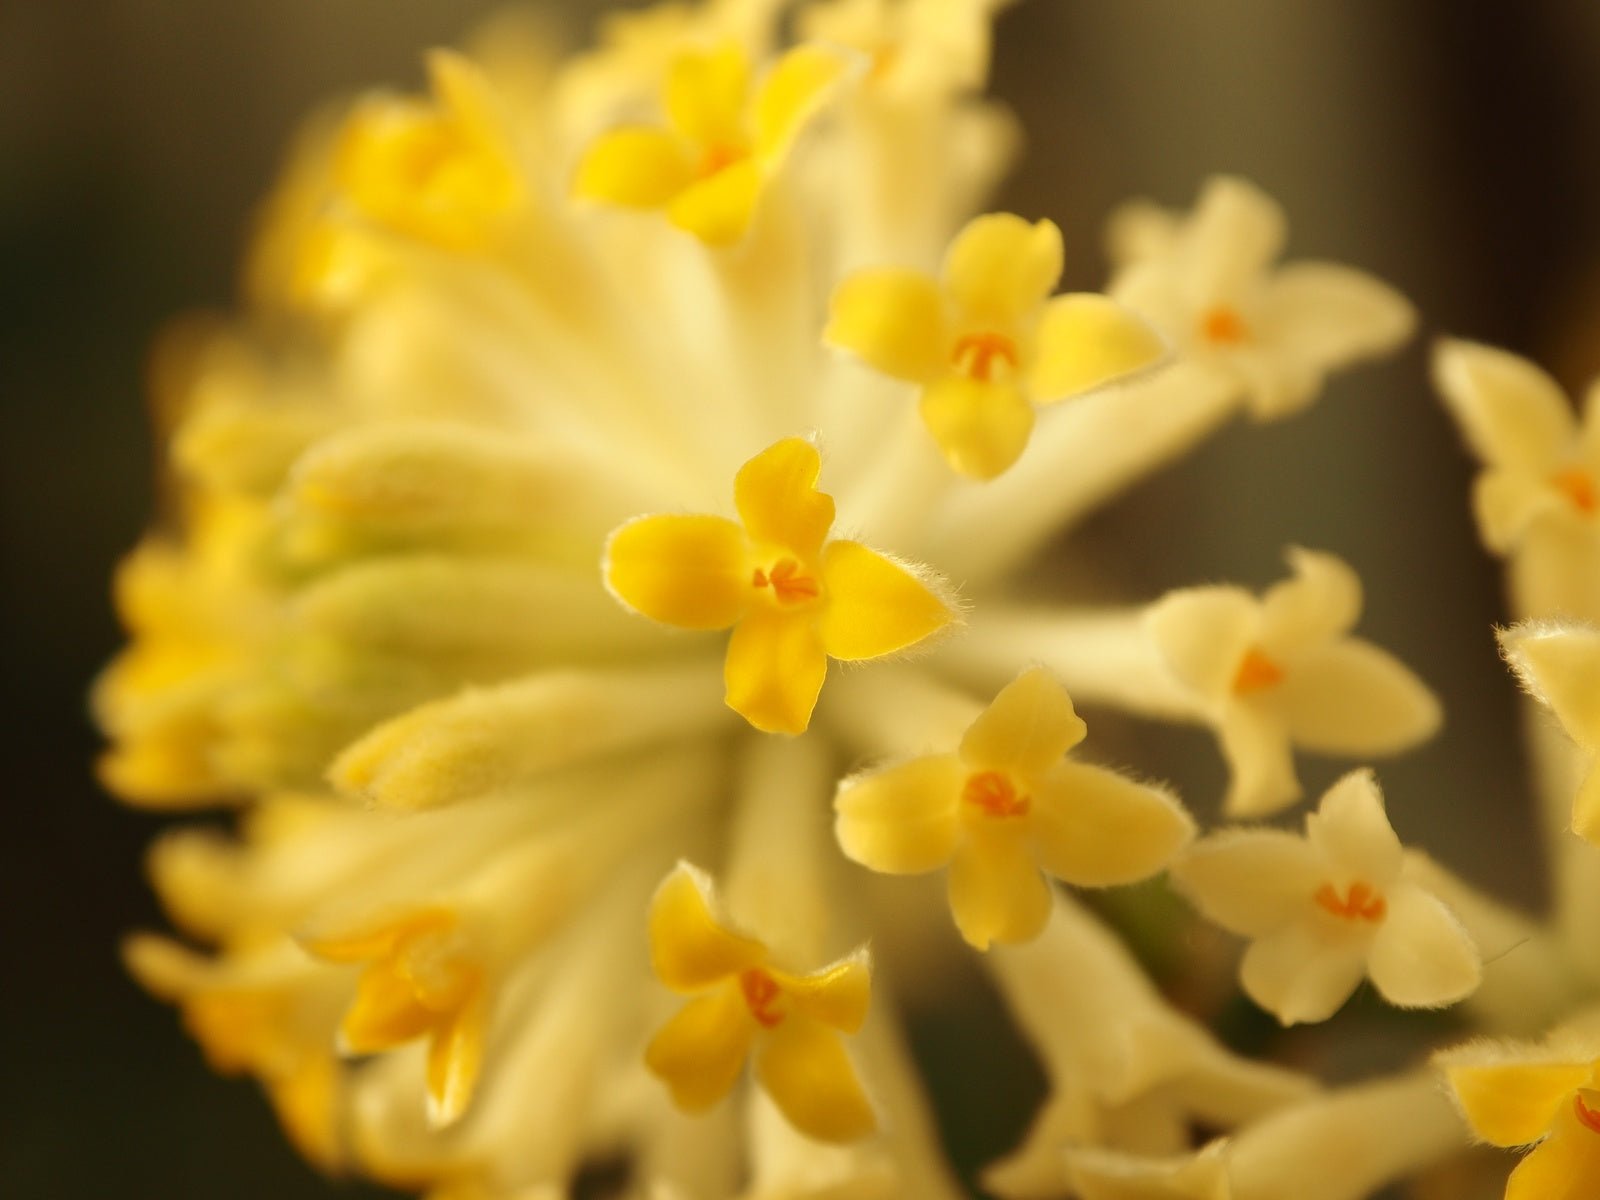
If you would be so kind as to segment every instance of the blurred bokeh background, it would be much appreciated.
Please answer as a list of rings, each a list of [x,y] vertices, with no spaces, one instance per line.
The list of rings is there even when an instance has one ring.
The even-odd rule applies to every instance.
[[[1186,206],[1210,171],[1247,174],[1282,199],[1292,217],[1292,255],[1345,259],[1398,284],[1423,310],[1426,335],[1400,360],[1342,377],[1311,413],[1270,428],[1239,425],[1087,526],[1078,538],[1139,596],[1202,580],[1271,581],[1291,541],[1346,555],[1369,581],[1368,633],[1406,656],[1444,695],[1451,723],[1435,744],[1381,770],[1396,827],[1474,879],[1534,906],[1543,900],[1511,698],[1488,631],[1501,614],[1495,568],[1480,555],[1464,504],[1470,467],[1426,382],[1426,339],[1444,330],[1499,343],[1545,361],[1573,388],[1600,370],[1600,6],[1589,0],[1534,0],[1466,9],[1454,0],[1031,0],[1000,21],[995,91],[1018,109],[1030,136],[1027,154],[999,203],[1031,216],[1051,215],[1069,234],[1069,286],[1101,284],[1100,222],[1130,194]],[[147,520],[154,453],[145,430],[141,379],[151,335],[175,313],[228,306],[247,219],[298,119],[320,100],[376,84],[417,85],[421,48],[454,40],[495,4],[479,0],[8,0],[0,6],[0,642],[6,708],[0,780],[7,816],[0,842],[0,1197],[313,1197],[330,1190],[288,1152],[252,1087],[213,1078],[168,1011],[137,993],[115,960],[120,934],[159,921],[140,874],[141,849],[161,822],[117,808],[95,788],[84,690],[118,641],[107,598],[107,573]],[[1154,729],[1140,737],[1140,766],[1176,779],[1204,813],[1222,783],[1220,763],[1199,734]],[[563,0],[558,8],[580,37],[598,4]],[[1002,1149],[1007,1133],[994,1130],[962,1141],[975,1153]]]

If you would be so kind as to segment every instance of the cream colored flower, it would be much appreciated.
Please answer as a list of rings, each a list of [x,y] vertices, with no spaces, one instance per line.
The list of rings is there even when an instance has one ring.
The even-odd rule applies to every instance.
[[[949,865],[948,890],[951,909],[964,939],[982,951],[993,941],[1022,943],[1036,936],[1047,922],[1052,907],[1046,874],[1083,887],[1130,883],[1158,872],[1193,835],[1193,824],[1178,800],[1166,792],[1105,769],[1062,759],[1087,732],[1064,690],[1042,668],[1032,668],[1008,685],[967,730],[957,750],[859,774],[842,782],[835,803],[839,844],[850,858],[875,870],[896,874],[921,873]]]
[[[1328,373],[1354,362],[1388,353],[1409,338],[1416,320],[1410,304],[1390,287],[1359,271],[1336,264],[1310,261],[1275,266],[1286,236],[1286,221],[1278,204],[1246,180],[1218,176],[1207,182],[1191,215],[1184,217],[1142,202],[1129,205],[1114,218],[1109,239],[1116,270],[1108,293],[1150,319],[1172,342],[1180,356],[1230,381],[1258,419],[1276,418],[1298,411],[1316,398]]]
[[[1307,817],[1305,837],[1276,830],[1235,828],[1197,842],[1172,868],[1172,878],[1210,920],[1253,940],[1241,964],[1241,982],[1247,994],[1286,1025],[1325,1020],[1339,1008],[1366,976],[1386,1000],[1402,1008],[1437,1008],[1457,1002],[1477,989],[1482,971],[1479,952],[1454,914],[1433,894],[1406,878],[1401,844],[1386,818],[1382,796],[1371,773],[1362,769],[1347,775],[1325,794],[1317,812]]]
[[[1440,706],[1425,685],[1391,654],[1364,640],[1348,636],[1360,613],[1363,597],[1358,576],[1333,555],[1293,548],[1287,555],[1294,577],[1270,588],[1259,600],[1238,587],[1218,586],[1185,589],[1170,594],[1147,609],[1146,627],[1166,665],[1217,732],[1231,772],[1226,811],[1235,816],[1256,816],[1276,811],[1301,796],[1290,748],[1297,746],[1317,753],[1362,756],[1394,754],[1431,737],[1441,722]]]
[[[1504,655],[1526,689],[1550,710],[1579,748],[1591,756],[1600,755],[1600,631],[1588,625],[1525,623],[1499,632],[1498,636]],[[1572,804],[1572,830],[1579,836],[1600,847],[1600,773],[1592,756],[1590,769]]]

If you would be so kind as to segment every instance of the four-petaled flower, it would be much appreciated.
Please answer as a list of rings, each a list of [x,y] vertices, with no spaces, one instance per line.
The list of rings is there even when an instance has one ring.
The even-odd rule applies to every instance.
[[[733,627],[725,663],[726,703],[760,730],[793,734],[804,733],[824,680],[829,657],[848,662],[875,658],[910,647],[954,621],[957,612],[937,588],[902,565],[852,540],[825,540],[834,520],[834,500],[814,487],[822,465],[816,447],[802,438],[778,442],[742,466],[735,480],[735,503],[742,523],[712,515],[650,515],[624,523],[608,539],[603,570],[607,587],[623,604],[658,621],[688,629],[717,630]]]
[[[1164,342],[1143,320],[1103,295],[1078,293],[1049,297],[1062,272],[1063,246],[1059,229],[1048,220],[1032,224],[1012,214],[990,214],[972,220],[951,243],[938,281],[916,270],[888,267],[863,270],[847,278],[835,292],[823,341],[854,355],[880,372],[921,386],[922,419],[955,471],[976,479],[992,479],[1012,465],[1024,451],[1034,424],[1033,404],[1051,403],[1095,389],[1159,362],[1167,352]]]
[[[1589,1200],[1600,1193],[1600,1025],[1592,1012],[1557,1029],[1541,1043],[1477,1042],[1436,1055],[1435,1064],[1442,1068],[1469,1126],[1479,1139],[1503,1148],[1535,1146],[1510,1175],[1504,1200]]]
[[[695,997],[655,1034],[645,1053],[646,1066],[667,1084],[677,1105],[690,1113],[707,1109],[729,1094],[754,1048],[756,1079],[789,1121],[805,1135],[829,1142],[854,1141],[874,1131],[877,1120],[839,1035],[855,1033],[865,1021],[870,1001],[870,964],[865,948],[815,972],[799,975],[778,968],[762,942],[732,930],[713,913],[710,881],[688,863],[681,863],[659,887],[649,912],[649,933],[653,970],[668,989]]]
[[[1166,792],[1104,769],[1062,759],[1087,732],[1065,691],[1044,669],[1031,667],[1003,689],[966,732],[956,752],[932,755],[843,780],[836,799],[838,840],[848,856],[869,868],[888,873],[922,873],[949,864],[949,901],[962,937],[980,950],[995,942],[1029,941],[1043,929],[1051,909],[1050,888],[1041,871],[1079,886],[1107,886],[1140,880],[1161,869],[1193,835],[1194,825],[1179,802]]]
[[[317,957],[331,962],[364,964],[354,997],[338,1029],[342,1048],[352,1054],[373,1054],[422,1038],[428,1038],[426,1081],[430,1118],[440,1126],[455,1121],[467,1111],[481,1070],[488,1010],[488,991],[483,970],[468,952],[456,913],[446,909],[430,907],[343,934],[307,940],[306,948]]]
[[[1247,994],[1286,1025],[1325,1020],[1338,1009],[1366,976],[1389,1003],[1408,1008],[1435,1008],[1451,1004],[1474,992],[1481,978],[1480,954],[1459,921],[1440,899],[1405,876],[1403,848],[1385,816],[1383,798],[1371,773],[1362,769],[1346,775],[1326,793],[1317,812],[1306,817],[1306,837],[1271,829],[1238,829],[1220,832],[1195,844],[1170,868],[1173,879],[1211,921],[1254,939],[1241,964],[1241,982]]]
[[[747,230],[767,178],[778,170],[796,137],[847,68],[842,53],[817,45],[800,45],[782,55],[752,90],[750,56],[732,40],[711,49],[684,51],[670,63],[662,99],[668,127],[629,125],[604,133],[588,148],[579,165],[573,189],[579,197],[631,208],[666,210],[669,221],[710,245],[736,242]]]
[[[1108,293],[1150,319],[1171,340],[1184,360],[1219,376],[1244,395],[1256,418],[1287,416],[1312,402],[1332,369],[1390,351],[1408,339],[1415,323],[1414,311],[1404,297],[1371,276],[1341,265],[1308,261],[1273,267],[1285,239],[1286,221],[1278,204],[1254,186],[1238,178],[1218,177],[1208,181],[1191,216],[1186,218],[1144,202],[1128,205],[1112,220],[1111,253],[1117,268]]]
[[[1584,625],[1541,625],[1529,623],[1501,631],[1498,636],[1505,657],[1529,692],[1550,708],[1564,730],[1583,751],[1600,756],[1600,630]],[[1574,799],[1572,811],[1572,830],[1587,841],[1600,847],[1600,758],[1594,760]]]
[[[1275,812],[1301,796],[1290,747],[1294,744],[1315,752],[1365,756],[1397,753],[1431,736],[1441,721],[1440,707],[1430,691],[1399,660],[1365,640],[1346,636],[1360,614],[1362,595],[1359,578],[1343,561],[1326,554],[1291,548],[1287,557],[1295,577],[1271,587],[1259,601],[1240,587],[1216,586],[1177,590],[1150,606],[1146,626],[1168,668],[1198,704],[1202,716],[1216,728],[1232,774],[1226,811],[1239,817]]]

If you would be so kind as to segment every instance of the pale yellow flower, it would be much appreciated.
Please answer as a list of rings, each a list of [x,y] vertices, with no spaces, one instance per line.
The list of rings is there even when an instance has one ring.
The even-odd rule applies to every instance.
[[[990,479],[1002,473],[1022,455],[1034,426],[1034,405],[1053,403],[1099,388],[1159,362],[1166,346],[1141,320],[1104,296],[1083,292],[1050,297],[1063,271],[1060,229],[1048,220],[1032,224],[1012,214],[992,214],[972,220],[949,246],[939,280],[909,269],[882,266],[847,277],[834,294],[824,340],[887,375],[919,385],[921,417],[953,469],[975,479]]]
[[[1600,772],[1595,769],[1595,755],[1600,754],[1600,631],[1588,625],[1524,623],[1498,633],[1499,641],[1506,658],[1527,690],[1553,713],[1564,731],[1590,759],[1589,771],[1572,802],[1572,832],[1600,847]]]
[[[1269,589],[1259,600],[1240,588],[1219,586],[1185,589],[1170,594],[1148,608],[1145,624],[1164,662],[1216,730],[1231,772],[1226,811],[1238,817],[1274,812],[1301,796],[1291,754],[1294,746],[1320,753],[1362,756],[1398,753],[1433,735],[1441,720],[1440,706],[1424,684],[1393,656],[1367,641],[1349,636],[1363,606],[1360,580],[1345,563],[1328,554],[1293,548],[1288,556],[1294,577]]]
[[[1254,939],[1241,964],[1240,980],[1247,994],[1286,1025],[1325,1020],[1369,977],[1383,998],[1400,1007],[1433,1008],[1455,1003],[1475,991],[1483,975],[1478,951],[1457,918],[1434,894],[1407,878],[1401,845],[1385,815],[1383,799],[1370,772],[1356,770],[1327,791],[1316,813],[1307,817],[1305,837],[1268,829],[1234,829],[1212,835],[1195,844],[1172,868],[1172,879],[1208,917],[1230,930]]]
[[[949,905],[964,939],[982,951],[993,941],[1020,942],[1036,937],[1050,915],[1051,903],[1046,874],[1083,887],[1131,883],[1158,872],[1193,834],[1193,824],[1179,802],[1167,792],[1107,770],[1063,758],[1087,733],[1064,690],[1044,670],[1034,667],[1006,687],[967,730],[955,752],[924,757],[857,775],[842,782],[835,803],[837,836],[847,856],[872,869],[890,873],[921,873],[949,865]]]

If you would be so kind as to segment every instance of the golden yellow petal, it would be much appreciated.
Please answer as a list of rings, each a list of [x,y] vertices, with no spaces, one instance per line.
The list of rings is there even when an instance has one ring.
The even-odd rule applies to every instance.
[[[1169,351],[1164,341],[1147,322],[1110,298],[1089,292],[1058,296],[1047,303],[1035,332],[1033,359],[1027,374],[1029,397],[1036,403],[1052,402],[1096,389],[1160,363]]]
[[[976,949],[987,950],[992,942],[1015,943],[1030,941],[1042,931],[1050,916],[1051,892],[1020,832],[981,833],[975,829],[952,860],[948,881],[948,894],[953,916],[964,939]]]
[[[775,971],[774,977],[793,1002],[796,1010],[808,1017],[845,1033],[856,1033],[865,1021],[870,1004],[871,966],[867,951],[863,948],[850,956],[815,972],[800,977]]]
[[[853,777],[842,783],[835,801],[837,838],[846,856],[875,871],[897,874],[923,873],[947,864],[956,847],[959,833],[957,814],[962,786],[969,771],[956,756],[947,754],[920,758]]]
[[[1017,387],[1010,383],[949,375],[935,381],[924,390],[920,404],[922,418],[953,470],[975,480],[991,480],[1011,467],[1025,450],[1034,424],[1034,412]]]
[[[1542,1138],[1548,1132],[1562,1104],[1569,1103],[1572,1093],[1591,1079],[1593,1068],[1589,1063],[1535,1062],[1517,1061],[1449,1064],[1446,1060],[1445,1074],[1475,1135],[1497,1146],[1510,1147],[1527,1144]]]
[[[758,89],[754,101],[753,117],[756,152],[770,161],[783,155],[799,132],[826,99],[829,91],[845,72],[846,60],[838,51],[814,44],[797,46],[786,53],[772,67]]]
[[[806,731],[826,674],[827,657],[812,613],[754,610],[736,626],[729,643],[724,670],[726,704],[762,732],[797,735]]]
[[[1579,1121],[1574,1112],[1574,1100],[1566,1097],[1556,1120],[1556,1128],[1549,1138],[1531,1151],[1514,1170],[1506,1185],[1505,1200],[1590,1200],[1600,1194],[1600,1132]]]
[[[828,543],[823,552],[822,571],[825,602],[818,625],[826,654],[842,661],[858,661],[882,656],[910,647],[951,624],[957,612],[939,593],[901,564],[853,541],[839,540]]]
[[[1016,215],[1000,213],[980,216],[968,223],[951,244],[942,270],[945,289],[967,322],[1011,334],[1047,297],[1060,278],[1063,262],[1063,244],[1060,229],[1047,219],[1033,224]]]
[[[1038,666],[1025,670],[998,693],[993,701],[965,732],[960,747],[961,758],[972,768],[1014,771],[1024,775],[1037,774],[1056,764],[1066,752],[1083,740],[1087,727],[1077,715],[1067,692],[1048,670]]]
[[[426,1079],[430,1122],[437,1127],[454,1123],[465,1114],[473,1098],[483,1062],[488,1012],[487,999],[481,990],[461,1007],[448,1022],[436,1031],[428,1048]]]
[[[708,1109],[730,1092],[742,1069],[757,1028],[736,985],[731,984],[685,1005],[652,1039],[644,1054],[646,1067],[670,1088],[675,1104],[688,1112],[699,1112]]]
[[[650,209],[664,207],[694,181],[694,170],[689,154],[679,139],[666,130],[647,127],[626,127],[602,135],[590,145],[579,164],[572,187],[575,197],[633,208]]]
[[[605,549],[603,571],[607,587],[620,602],[652,619],[682,628],[707,630],[727,628],[739,619],[749,599],[751,569],[745,537],[735,522],[717,516],[673,515],[640,516],[612,532]]]
[[[877,1120],[838,1034],[797,1012],[788,1017],[765,1038],[756,1059],[757,1078],[782,1113],[799,1132],[818,1140],[837,1143],[857,1140],[875,1131]]]
[[[744,117],[750,78],[750,64],[744,50],[731,41],[711,49],[691,51],[677,56],[669,66],[663,99],[669,121],[680,134],[703,147],[725,147],[742,144],[747,136]]]
[[[857,272],[843,281],[834,292],[823,339],[826,344],[849,352],[878,371],[909,382],[929,383],[947,370],[948,340],[942,297],[935,281],[912,269],[876,268]]]
[[[340,1024],[340,1039],[347,1050],[359,1054],[371,1053],[392,1048],[428,1033],[441,1024],[441,1014],[421,1003],[411,982],[395,962],[386,959],[369,967],[361,975],[355,995]]]
[[[792,437],[781,440],[743,464],[735,479],[735,503],[748,536],[759,547],[769,547],[808,562],[816,556],[834,521],[835,509],[832,497],[815,489],[822,463],[818,449],[807,439]]]
[[[748,228],[759,200],[764,180],[760,166],[751,158],[733,163],[688,186],[673,199],[667,209],[670,222],[711,246],[727,246],[741,239]]]
[[[657,977],[667,987],[679,992],[699,992],[745,969],[764,962],[767,949],[759,942],[731,931],[717,917],[712,908],[710,880],[686,863],[680,863],[659,886],[650,906],[648,923],[652,965]]]

